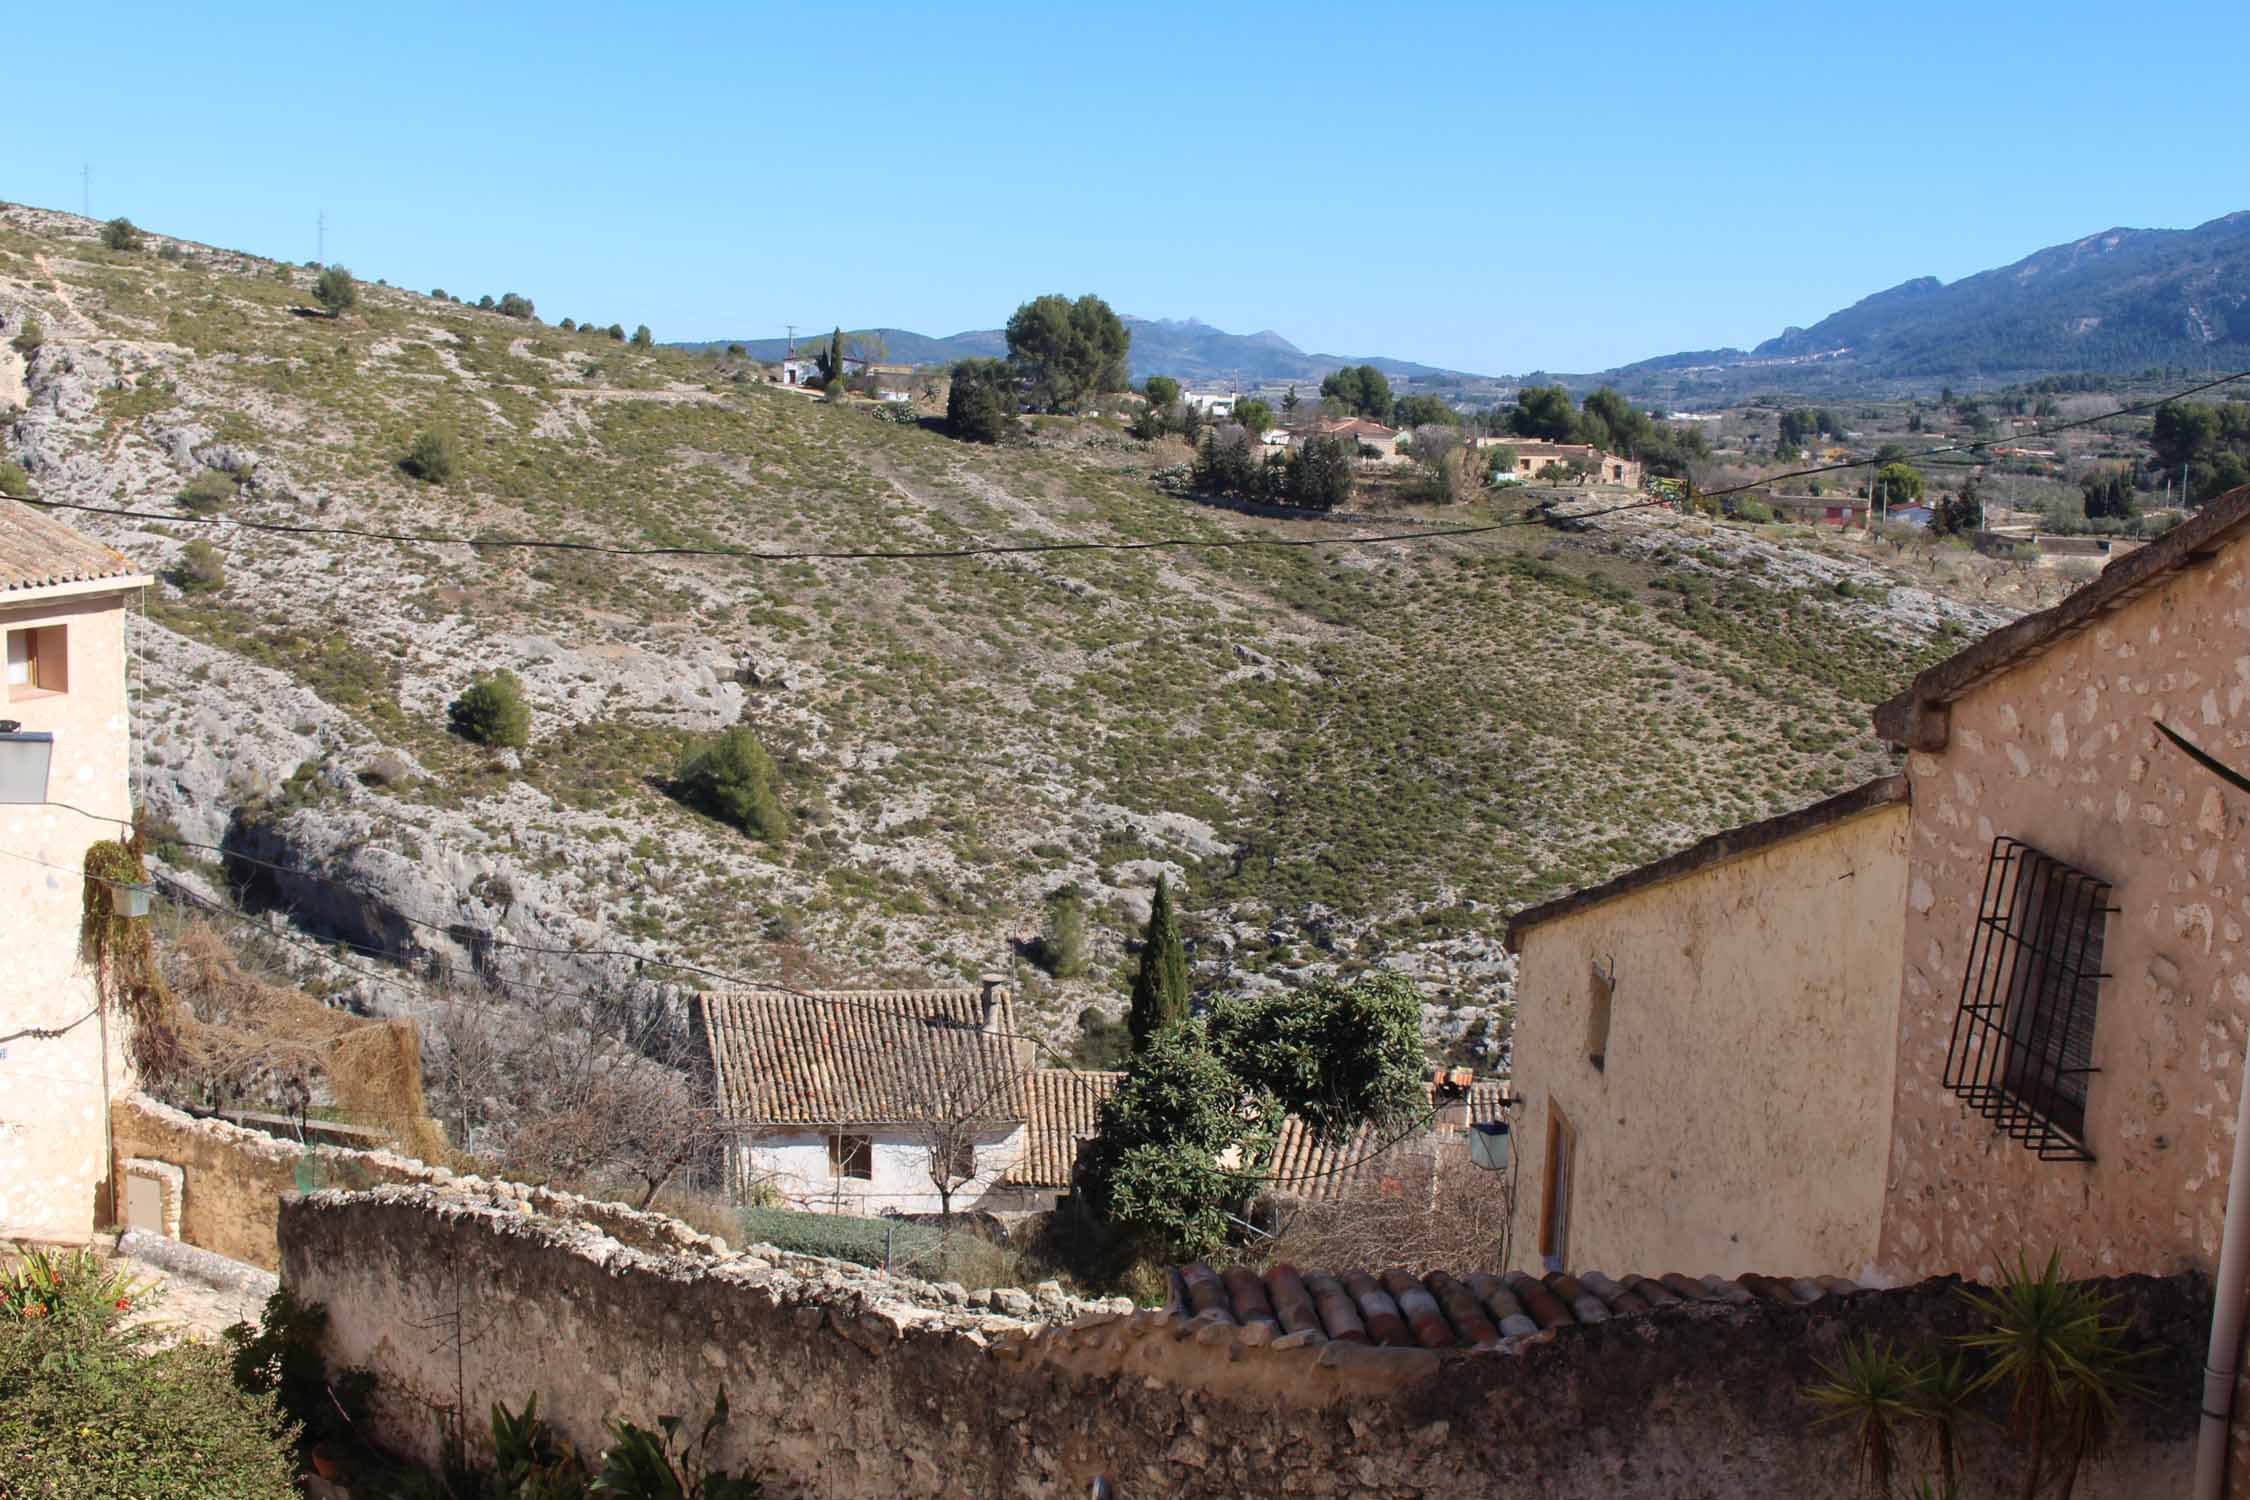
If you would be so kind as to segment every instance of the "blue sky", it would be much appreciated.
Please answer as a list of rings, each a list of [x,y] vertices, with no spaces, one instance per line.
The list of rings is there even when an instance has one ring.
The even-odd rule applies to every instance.
[[[1510,6],[1429,2],[1419,6],[743,5],[36,6],[11,15],[8,123],[0,144],[0,198],[75,209],[88,163],[95,214],[261,253],[311,259],[323,208],[331,258],[401,285],[533,296],[543,316],[650,324],[661,339],[777,334],[785,323],[901,326],[936,335],[996,324],[1040,291],[1099,292],[1122,312],[1281,332],[1312,351],[1399,356],[1479,371],[1586,370],[1679,349],[1754,342],[1917,274],[1958,277],[2112,225],[2185,227],[2250,205],[2231,93],[2201,59],[2239,60],[2250,37],[2250,5],[2204,0],[2135,9],[2083,4]]]

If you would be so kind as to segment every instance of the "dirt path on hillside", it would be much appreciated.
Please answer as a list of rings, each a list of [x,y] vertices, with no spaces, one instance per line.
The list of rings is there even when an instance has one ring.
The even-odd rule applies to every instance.
[[[21,410],[28,407],[28,392],[25,380],[25,362],[11,349],[0,345],[0,410],[13,409]]]

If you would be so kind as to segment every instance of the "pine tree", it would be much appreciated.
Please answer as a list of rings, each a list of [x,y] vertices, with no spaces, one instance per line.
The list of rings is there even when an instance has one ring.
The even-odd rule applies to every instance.
[[[1160,876],[1154,895],[1142,953],[1131,996],[1128,1021],[1135,1053],[1144,1052],[1153,1038],[1188,1015],[1189,985],[1184,948],[1174,921],[1166,878]]]

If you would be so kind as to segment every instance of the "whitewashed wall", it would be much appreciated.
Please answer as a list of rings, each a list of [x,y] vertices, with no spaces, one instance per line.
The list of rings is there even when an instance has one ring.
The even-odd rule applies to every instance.
[[[848,1133],[873,1136],[872,1179],[840,1177],[832,1167],[827,1132],[760,1135],[738,1143],[730,1150],[730,1185],[738,1196],[746,1196],[762,1185],[780,1193],[791,1207],[866,1215],[940,1213],[945,1206],[931,1178],[929,1146],[915,1131],[897,1127],[876,1127]],[[976,1175],[954,1191],[953,1209],[973,1208],[991,1196],[1012,1196],[1000,1181],[1023,1157],[1026,1131],[1019,1125],[980,1134],[976,1144]]]

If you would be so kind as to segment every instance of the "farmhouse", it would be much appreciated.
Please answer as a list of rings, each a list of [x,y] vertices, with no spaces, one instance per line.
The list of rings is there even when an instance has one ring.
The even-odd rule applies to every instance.
[[[976,987],[910,991],[737,991],[702,996],[700,1010],[717,1106],[733,1132],[725,1166],[728,1185],[738,1197],[771,1192],[797,1208],[863,1214],[906,1214],[1021,1206],[1009,1177],[1026,1156],[1031,1043],[1016,1032],[1008,991],[997,977]]]

